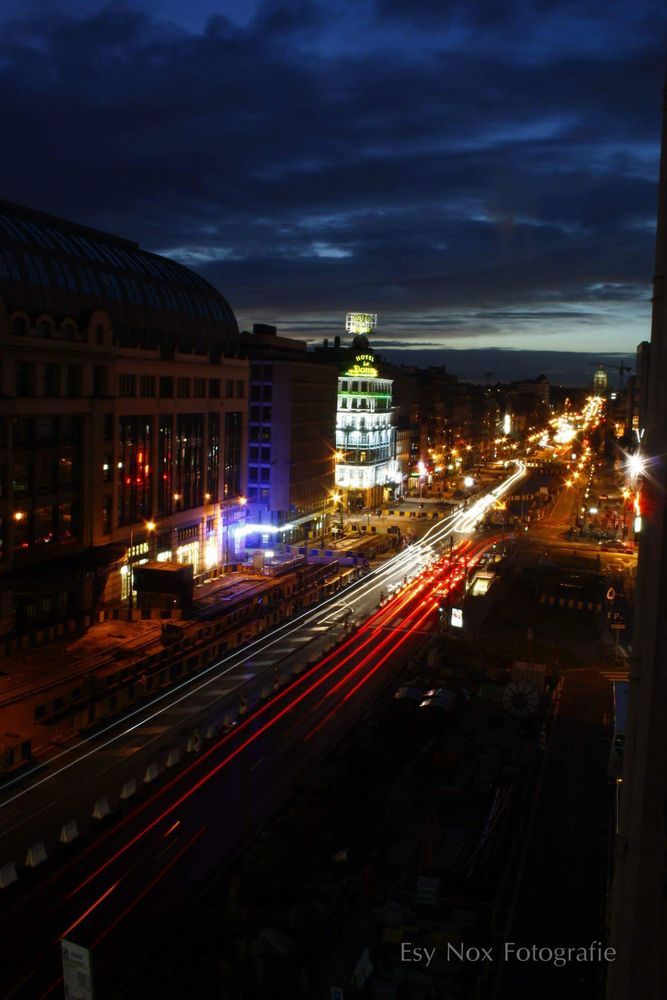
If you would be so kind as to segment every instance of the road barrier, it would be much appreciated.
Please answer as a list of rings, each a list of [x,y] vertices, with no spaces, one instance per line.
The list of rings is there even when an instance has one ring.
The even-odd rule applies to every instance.
[[[59,839],[60,843],[65,844],[70,844],[79,837],[78,825],[76,819],[71,819],[62,826]]]
[[[11,862],[0,866],[0,889],[4,889],[17,882],[18,878],[16,871],[15,863]]]
[[[158,767],[157,763],[153,763],[147,766],[143,779],[143,783],[147,785],[151,783],[157,779],[158,775]]]
[[[92,819],[101,820],[107,817],[111,812],[108,797],[103,797],[98,800],[95,803],[92,814]]]
[[[120,795],[120,799],[124,801],[128,800],[136,794],[137,787],[136,783],[136,779],[132,778],[125,782]]]
[[[180,748],[174,748],[169,751],[166,763],[166,767],[171,768],[176,766],[180,763],[181,757],[181,752]]]
[[[26,855],[25,866],[32,869],[36,868],[47,860],[47,854],[44,842],[40,841],[30,847]]]

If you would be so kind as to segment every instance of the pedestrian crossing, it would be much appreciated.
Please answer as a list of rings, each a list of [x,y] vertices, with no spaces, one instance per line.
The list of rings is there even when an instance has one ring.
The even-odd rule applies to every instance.
[[[620,681],[629,681],[629,670],[602,670],[598,671],[602,676],[611,682]]]

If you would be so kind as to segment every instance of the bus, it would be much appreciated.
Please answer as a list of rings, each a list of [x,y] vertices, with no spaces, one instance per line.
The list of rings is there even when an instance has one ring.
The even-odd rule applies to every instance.
[[[623,759],[627,718],[627,713],[629,686],[629,681],[613,681],[613,736],[610,751],[608,770],[608,776],[610,780],[622,780]]]

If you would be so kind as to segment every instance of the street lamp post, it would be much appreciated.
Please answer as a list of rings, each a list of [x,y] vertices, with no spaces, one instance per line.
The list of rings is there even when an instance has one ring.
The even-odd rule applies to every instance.
[[[335,492],[332,496],[334,503],[338,509],[339,523],[340,534],[342,535],[344,530],[343,513],[343,509],[342,496],[339,492]]]

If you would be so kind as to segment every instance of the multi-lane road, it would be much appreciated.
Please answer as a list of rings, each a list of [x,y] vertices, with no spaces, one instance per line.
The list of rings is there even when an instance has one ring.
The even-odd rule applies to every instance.
[[[13,863],[20,878],[1,893],[3,997],[36,1000],[61,990],[59,941],[64,938],[92,948],[100,981],[116,980],[122,969],[112,971],[112,956],[120,956],[125,968],[173,921],[192,894],[260,829],[308,767],[337,740],[420,645],[438,618],[434,592],[462,587],[463,553],[471,564],[481,549],[469,537],[485,509],[525,473],[521,462],[511,476],[475,504],[431,526],[421,539],[331,600],[281,626],[101,732],[67,750],[21,783],[5,788],[0,803],[0,872],[11,881]],[[32,870],[23,866],[28,853],[37,866]],[[453,560],[449,555],[451,536],[457,539]],[[78,834],[70,844],[58,844],[64,836]]]

